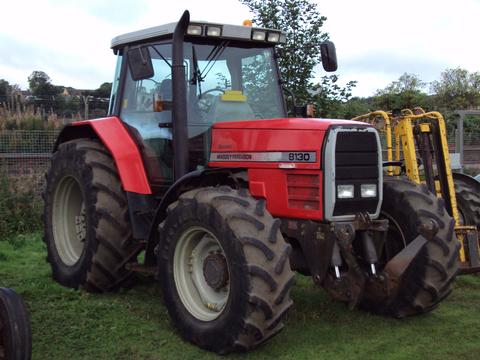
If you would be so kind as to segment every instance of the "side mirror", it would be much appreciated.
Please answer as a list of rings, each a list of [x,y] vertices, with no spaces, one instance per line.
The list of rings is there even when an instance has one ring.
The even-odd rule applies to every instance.
[[[332,42],[328,40],[320,44],[321,58],[323,67],[325,71],[330,72],[336,71],[338,67],[336,52],[335,46],[333,42]]]
[[[154,76],[154,71],[151,57],[149,51],[147,47],[136,47],[128,50],[127,55],[127,59],[133,81],[137,81],[150,78]]]

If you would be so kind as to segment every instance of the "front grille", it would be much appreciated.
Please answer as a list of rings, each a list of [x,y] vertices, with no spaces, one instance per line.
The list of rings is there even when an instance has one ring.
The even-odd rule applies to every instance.
[[[288,204],[290,208],[313,210],[320,210],[320,195],[319,191],[320,187],[319,180],[319,176],[314,174],[287,174]]]
[[[361,212],[375,213],[379,200],[378,195],[374,198],[361,198],[360,189],[361,184],[377,184],[377,194],[379,191],[379,166],[377,138],[375,132],[355,131],[344,131],[337,134],[335,150],[335,205],[333,211],[333,216],[339,216],[350,215]],[[354,198],[350,199],[340,199],[336,198],[336,190],[338,185],[354,185]]]

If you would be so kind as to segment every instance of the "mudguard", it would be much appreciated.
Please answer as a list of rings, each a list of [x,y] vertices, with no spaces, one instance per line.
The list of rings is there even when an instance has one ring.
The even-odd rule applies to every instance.
[[[139,149],[132,136],[123,122],[118,117],[110,117],[91,120],[80,121],[72,123],[64,127],[58,137],[54,147],[55,152],[60,144],[71,140],[83,138],[98,138],[111,153],[116,163],[124,190],[130,192],[146,195],[152,194],[146,171]]]

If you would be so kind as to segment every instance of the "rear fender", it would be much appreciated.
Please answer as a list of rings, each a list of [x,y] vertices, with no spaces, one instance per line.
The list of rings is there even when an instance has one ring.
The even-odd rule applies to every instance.
[[[55,152],[59,145],[65,142],[82,138],[88,138],[99,139],[112,155],[115,161],[124,191],[147,195],[152,194],[146,171],[139,149],[132,136],[122,121],[116,117],[105,118],[75,122],[64,127],[58,137],[54,147]]]

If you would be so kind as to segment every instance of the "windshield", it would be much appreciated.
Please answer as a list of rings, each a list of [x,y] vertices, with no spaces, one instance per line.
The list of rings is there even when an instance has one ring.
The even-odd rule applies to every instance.
[[[224,41],[214,44],[198,44],[186,42],[184,46],[185,59],[187,67],[187,91],[189,135],[194,136],[204,131],[214,123],[222,121],[228,121],[277,118],[286,116],[277,73],[273,56],[273,48],[251,48],[247,45],[235,44],[228,41]]]

